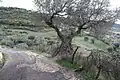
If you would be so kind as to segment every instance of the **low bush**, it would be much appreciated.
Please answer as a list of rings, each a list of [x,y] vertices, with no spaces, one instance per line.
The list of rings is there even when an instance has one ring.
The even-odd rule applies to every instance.
[[[35,36],[28,36],[28,39],[33,40],[35,39]]]
[[[52,39],[50,37],[46,37],[43,39],[50,40]]]
[[[0,44],[3,45],[13,48],[14,46],[14,42],[10,40],[4,39],[2,40],[1,40]]]
[[[0,31],[0,36],[6,36],[7,35],[4,31]]]
[[[88,41],[90,39],[88,37],[84,37],[84,41]]]
[[[91,43],[94,44],[95,43],[95,39],[91,39]]]
[[[120,44],[120,43],[113,43],[113,46],[117,48],[119,48]]]
[[[95,80],[95,78],[96,74],[94,72],[90,71],[86,72],[84,72],[82,76],[83,76],[84,80]],[[97,80],[98,80],[98,79],[97,78]]]
[[[55,42],[51,40],[49,40],[48,42],[47,40],[47,45],[51,45],[56,43]]]
[[[48,47],[47,46],[43,44],[38,44],[40,45],[34,45],[30,47],[31,50],[36,51],[43,52],[47,52],[48,51]]]
[[[107,50],[108,52],[112,52],[113,51],[113,47],[108,47]]]
[[[18,33],[23,34],[29,34],[25,31],[21,31]]]
[[[33,40],[27,40],[26,43],[28,46],[33,46],[35,44]]]
[[[25,50],[29,48],[27,44],[25,43],[21,43],[14,46],[15,50],[16,48],[19,49],[24,49]]]
[[[13,40],[15,45],[22,43],[26,43],[28,40],[26,35],[15,35],[17,36],[13,36],[12,39]]]

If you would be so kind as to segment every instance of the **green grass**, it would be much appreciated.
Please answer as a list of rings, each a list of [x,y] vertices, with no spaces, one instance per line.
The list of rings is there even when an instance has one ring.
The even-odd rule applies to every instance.
[[[108,47],[110,46],[106,44],[99,40],[95,39],[95,43],[93,45],[90,40],[94,37],[89,37],[88,35],[89,40],[88,41],[84,41],[84,37],[76,37],[73,39],[73,43],[77,45],[78,46],[85,47],[86,48],[97,49],[101,49],[106,50],[107,46]]]
[[[97,49],[101,49],[106,50],[107,46],[108,47],[110,46],[101,41],[96,39],[95,40],[94,38],[95,42],[93,45],[90,40],[94,37],[92,37],[88,36],[89,40],[88,41],[84,41],[84,37],[75,37],[73,40],[73,44],[77,44],[75,45],[80,46],[87,48]],[[57,37],[57,35],[55,31],[50,29],[50,32],[49,30],[45,31],[47,30],[44,31],[44,29],[42,32],[38,32],[26,31],[28,34],[28,35],[35,36],[50,37]],[[26,30],[21,30],[24,31]],[[15,29],[15,31],[16,31],[16,30]]]
[[[81,74],[84,77],[85,80],[97,80],[95,79],[96,73],[95,72],[89,71],[87,73],[86,71],[83,71]],[[97,79],[98,80],[98,79]]]
[[[56,32],[50,29],[50,31],[46,31],[45,29],[45,31],[35,32],[27,30],[23,30],[13,29],[8,29],[14,31],[15,32],[16,31],[21,32],[19,31],[24,31],[28,33],[28,35],[32,36],[36,36],[49,37],[56,37],[57,36]]]
[[[84,47],[85,48],[98,49],[107,50],[105,49],[109,47],[110,46],[101,41],[89,36],[86,36],[89,38],[88,41],[85,41],[84,39],[85,35],[84,37],[80,37],[78,36],[73,39],[73,44],[77,45],[78,46]],[[15,34],[19,34],[19,32],[25,32],[28,34],[24,34],[26,37],[31,36],[42,37],[46,38],[44,37],[54,38],[52,37],[56,38],[57,36],[56,32],[52,29],[45,29],[38,32],[28,31],[30,30],[23,30],[13,29],[9,29],[7,30],[12,30],[14,32],[18,32]],[[93,44],[91,43],[91,39],[94,39],[95,41],[95,43]]]
[[[80,66],[79,65],[75,63],[73,64],[71,63],[71,59],[69,58],[65,59],[55,61],[62,66],[70,69],[78,69]]]

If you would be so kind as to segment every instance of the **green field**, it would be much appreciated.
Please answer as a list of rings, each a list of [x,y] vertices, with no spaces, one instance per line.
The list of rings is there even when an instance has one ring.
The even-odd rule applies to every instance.
[[[106,44],[101,41],[94,38],[95,42],[93,45],[90,40],[91,39],[93,39],[93,37],[88,36],[89,40],[88,41],[84,41],[84,37],[76,37],[73,39],[73,43],[77,45],[78,46],[84,47],[84,48],[97,49],[101,49],[106,50],[107,46],[108,47],[110,46]]]

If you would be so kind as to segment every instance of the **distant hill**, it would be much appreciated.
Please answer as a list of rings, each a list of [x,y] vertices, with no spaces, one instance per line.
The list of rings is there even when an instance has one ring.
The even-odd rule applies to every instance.
[[[46,25],[42,22],[42,19],[41,14],[39,14],[36,12],[29,10],[23,9],[23,8],[9,7],[0,7],[0,24],[5,24],[18,26],[22,26],[37,27],[42,27]],[[113,30],[118,31],[120,31],[120,24],[114,24],[113,26]]]
[[[41,24],[41,22],[39,14],[37,12],[33,12],[33,11],[20,8],[12,7],[0,7],[0,24],[6,24],[13,25],[28,26],[40,26]]]

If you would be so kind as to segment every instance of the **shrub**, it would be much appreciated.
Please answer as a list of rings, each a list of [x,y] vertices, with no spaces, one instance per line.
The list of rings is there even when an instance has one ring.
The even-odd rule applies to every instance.
[[[21,31],[18,33],[23,34],[29,34],[25,31]]]
[[[108,47],[107,50],[108,52],[112,52],[113,51],[113,47]]]
[[[23,31],[23,33],[28,34],[26,31]]]
[[[32,50],[33,50],[41,52],[47,52],[48,51],[48,47],[44,44],[40,44],[38,45],[34,45],[29,48]]]
[[[3,45],[13,48],[14,46],[14,42],[10,40],[7,40],[3,39],[3,41],[2,39],[0,44]]]
[[[28,39],[33,40],[35,39],[35,36],[28,36]]]
[[[50,40],[52,39],[50,37],[46,37],[43,39]]]
[[[46,40],[42,37],[36,37],[34,41],[34,43],[38,45],[39,44],[43,44],[47,45],[47,40]]]
[[[4,31],[0,31],[0,36],[6,36],[7,35]]]
[[[0,36],[0,41],[4,39],[5,37],[4,36]]]
[[[25,49],[25,50],[29,48],[27,44],[25,43],[21,43],[14,46],[16,47],[13,48],[21,49]]]
[[[56,43],[55,42],[51,40],[52,41],[47,41],[47,45],[51,45]]]
[[[4,31],[6,35],[13,35],[15,33],[10,30],[5,30],[7,31]]]
[[[30,47],[31,51],[32,50],[43,52],[47,52],[49,47],[48,43],[47,45],[47,40],[46,40],[42,37],[37,37],[33,40],[28,40],[27,43]]]
[[[12,30],[7,30],[7,32],[12,32]]]
[[[88,41],[90,39],[88,37],[84,37],[84,41]]]
[[[96,74],[91,71],[89,72],[84,72],[84,75],[83,76],[85,80],[95,80],[95,78]]]
[[[57,44],[53,44],[49,46],[48,47],[47,53],[53,55],[54,55],[55,52],[59,45],[60,44],[55,43]]]
[[[91,43],[94,44],[95,43],[95,39],[91,39]]]
[[[27,38],[26,36],[21,35],[17,35],[13,37],[12,38],[13,42],[14,40],[14,44],[26,43],[28,39]]]
[[[32,46],[34,43],[35,42],[31,40],[27,40],[26,43],[28,46]]]
[[[113,46],[117,48],[119,48],[120,44],[118,43],[113,43]]]

